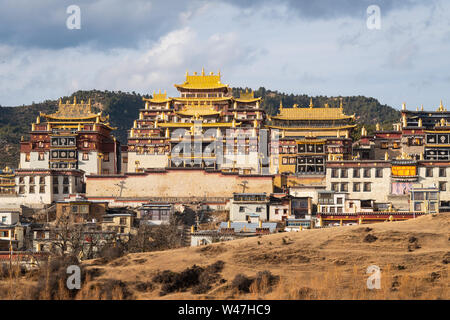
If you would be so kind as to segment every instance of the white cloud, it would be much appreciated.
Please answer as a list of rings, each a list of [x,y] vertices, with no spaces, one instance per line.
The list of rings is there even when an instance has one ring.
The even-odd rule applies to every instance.
[[[159,39],[144,38],[135,46],[104,49],[86,44],[56,49],[31,48],[9,45],[0,45],[0,105],[13,105],[57,98],[79,89],[103,89],[151,93],[155,90],[166,89],[171,96],[177,93],[172,84],[182,82],[186,71],[199,71],[203,66],[207,72],[221,70],[224,82],[234,86],[264,87],[285,92],[328,95],[365,95],[375,97],[398,108],[403,100],[412,105],[434,106],[441,97],[450,104],[450,93],[447,89],[449,68],[447,61],[450,53],[448,38],[450,27],[445,17],[450,13],[450,6],[442,0],[434,7],[423,5],[382,11],[382,30],[367,30],[363,12],[361,16],[306,20],[293,13],[287,5],[268,2],[261,6],[242,9],[226,3],[197,1],[176,14],[178,27],[160,35]],[[138,10],[155,14],[156,4]],[[108,15],[120,15],[119,9]],[[133,13],[140,19],[144,18],[137,13]],[[102,8],[97,0],[98,11]]]

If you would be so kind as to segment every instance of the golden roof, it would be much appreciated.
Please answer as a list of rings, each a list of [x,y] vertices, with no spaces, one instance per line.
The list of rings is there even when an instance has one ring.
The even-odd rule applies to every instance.
[[[172,100],[169,97],[168,99],[167,94],[165,90],[162,94],[160,89],[159,92],[160,93],[155,93],[155,90],[153,93],[152,98],[143,98],[144,101],[147,101],[155,103],[164,103]]]
[[[221,76],[220,71],[216,76],[211,71],[209,75],[205,75],[203,68],[201,75],[197,75],[195,71],[193,75],[189,75],[186,71],[186,80],[183,84],[177,85],[176,83],[175,87],[179,88],[190,89],[213,89],[226,88],[229,86],[221,83]]]
[[[220,114],[220,112],[215,110],[211,103],[208,105],[204,104],[200,104],[199,100],[197,105],[193,104],[186,104],[183,109],[175,113],[182,115],[200,117],[198,116],[216,115]]]
[[[49,119],[56,120],[82,120],[93,119],[99,117],[102,122],[108,119],[100,117],[100,113],[96,114],[91,111],[91,102],[90,98],[87,104],[82,100],[81,103],[77,103],[75,96],[72,104],[68,100],[63,104],[61,99],[59,100],[58,111],[55,113],[49,115],[41,113],[40,116],[43,116]]]
[[[240,102],[253,102],[261,100],[261,98],[256,98],[255,99],[253,90],[252,90],[249,92],[247,88],[244,93],[244,91],[240,91],[240,96],[239,98],[235,98],[234,100]]]
[[[311,99],[309,107],[298,107],[295,103],[292,108],[284,108],[281,101],[278,115],[270,117],[274,119],[287,120],[336,120],[352,118],[353,116],[344,115],[342,105],[338,108],[333,107],[329,107],[327,103],[324,107],[314,107]]]

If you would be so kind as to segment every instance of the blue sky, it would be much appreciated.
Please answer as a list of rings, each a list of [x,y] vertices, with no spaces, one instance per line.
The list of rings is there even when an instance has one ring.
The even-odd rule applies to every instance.
[[[151,93],[155,90],[167,90],[170,96],[177,94],[173,84],[183,82],[185,71],[222,71],[222,82],[234,86],[263,87],[287,93],[317,95],[362,95],[374,97],[398,109],[404,101],[411,110],[423,104],[426,110],[436,109],[441,98],[446,106],[450,103],[450,1],[442,0],[421,1],[405,0],[400,1],[332,0],[301,1],[297,0],[159,1],[129,0],[42,0],[38,1],[0,0],[0,106],[27,104],[48,99],[56,99],[80,89],[118,90]],[[74,4],[81,8],[81,30],[66,29],[67,7]],[[381,12],[381,30],[369,30],[366,25],[368,5],[379,5]]]

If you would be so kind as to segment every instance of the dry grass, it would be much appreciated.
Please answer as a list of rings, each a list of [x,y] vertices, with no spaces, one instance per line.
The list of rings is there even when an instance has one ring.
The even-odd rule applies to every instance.
[[[403,222],[390,222],[359,226],[340,227],[315,230],[307,230],[297,233],[285,233],[215,244],[200,248],[181,248],[165,251],[129,254],[100,266],[93,261],[88,261],[83,264],[84,269],[94,271],[92,277],[88,276],[75,299],[450,299],[449,280],[450,214],[432,215]],[[197,294],[189,290],[172,292],[160,297],[160,284],[151,283],[154,276],[161,270],[180,272],[195,265],[203,268],[220,259],[226,263],[219,276],[227,281],[214,283],[206,293]],[[36,284],[36,279],[20,276],[0,279],[0,296],[5,299],[25,299],[30,296],[27,290]],[[239,273],[254,280],[261,271],[269,271],[280,278],[275,283],[263,278],[258,283],[252,282],[248,293],[240,292],[232,287],[233,280]],[[366,283],[367,279],[366,268],[371,265],[378,265],[381,270],[381,289],[368,290]],[[60,288],[53,298],[66,299],[65,291]],[[40,298],[49,297],[49,291],[43,286]],[[377,238],[371,242],[364,241],[368,233]]]

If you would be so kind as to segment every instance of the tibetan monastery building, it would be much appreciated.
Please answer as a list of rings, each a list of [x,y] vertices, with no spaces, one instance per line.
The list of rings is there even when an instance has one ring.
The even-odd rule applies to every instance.
[[[201,74],[186,75],[185,82],[175,85],[180,97],[167,97],[166,93],[154,93],[152,98],[148,99],[144,98],[145,108],[140,110],[139,117],[129,132],[128,144],[127,167],[127,172],[140,172],[147,169],[182,168],[195,168],[228,172],[238,172],[242,174],[261,174],[264,166],[259,151],[260,133],[268,131],[261,128],[265,118],[265,111],[260,107],[261,98],[255,98],[253,92],[241,92],[239,99],[233,97],[231,87],[221,82],[221,74],[206,73],[202,70]]]
[[[75,97],[73,103],[59,101],[58,112],[51,114],[40,114],[32,125],[29,141],[22,141],[20,152],[20,169],[82,170],[87,174],[113,174],[118,172],[119,167],[118,154],[119,143],[111,134],[112,128],[108,122],[109,116],[104,117],[99,113],[92,113],[90,99],[86,104],[83,100],[78,104]]]
[[[309,107],[300,107],[296,105],[290,108],[284,108],[281,102],[278,115],[271,117],[266,126],[271,130],[270,151],[270,166],[271,172],[279,175],[275,182],[276,187],[287,187],[295,185],[309,185],[322,184],[325,176],[325,167],[326,161],[345,160],[352,158],[352,145],[351,132],[355,128],[354,115],[350,116],[343,114],[342,99],[338,107],[331,107],[327,104],[323,107],[315,107],[311,99]]]

